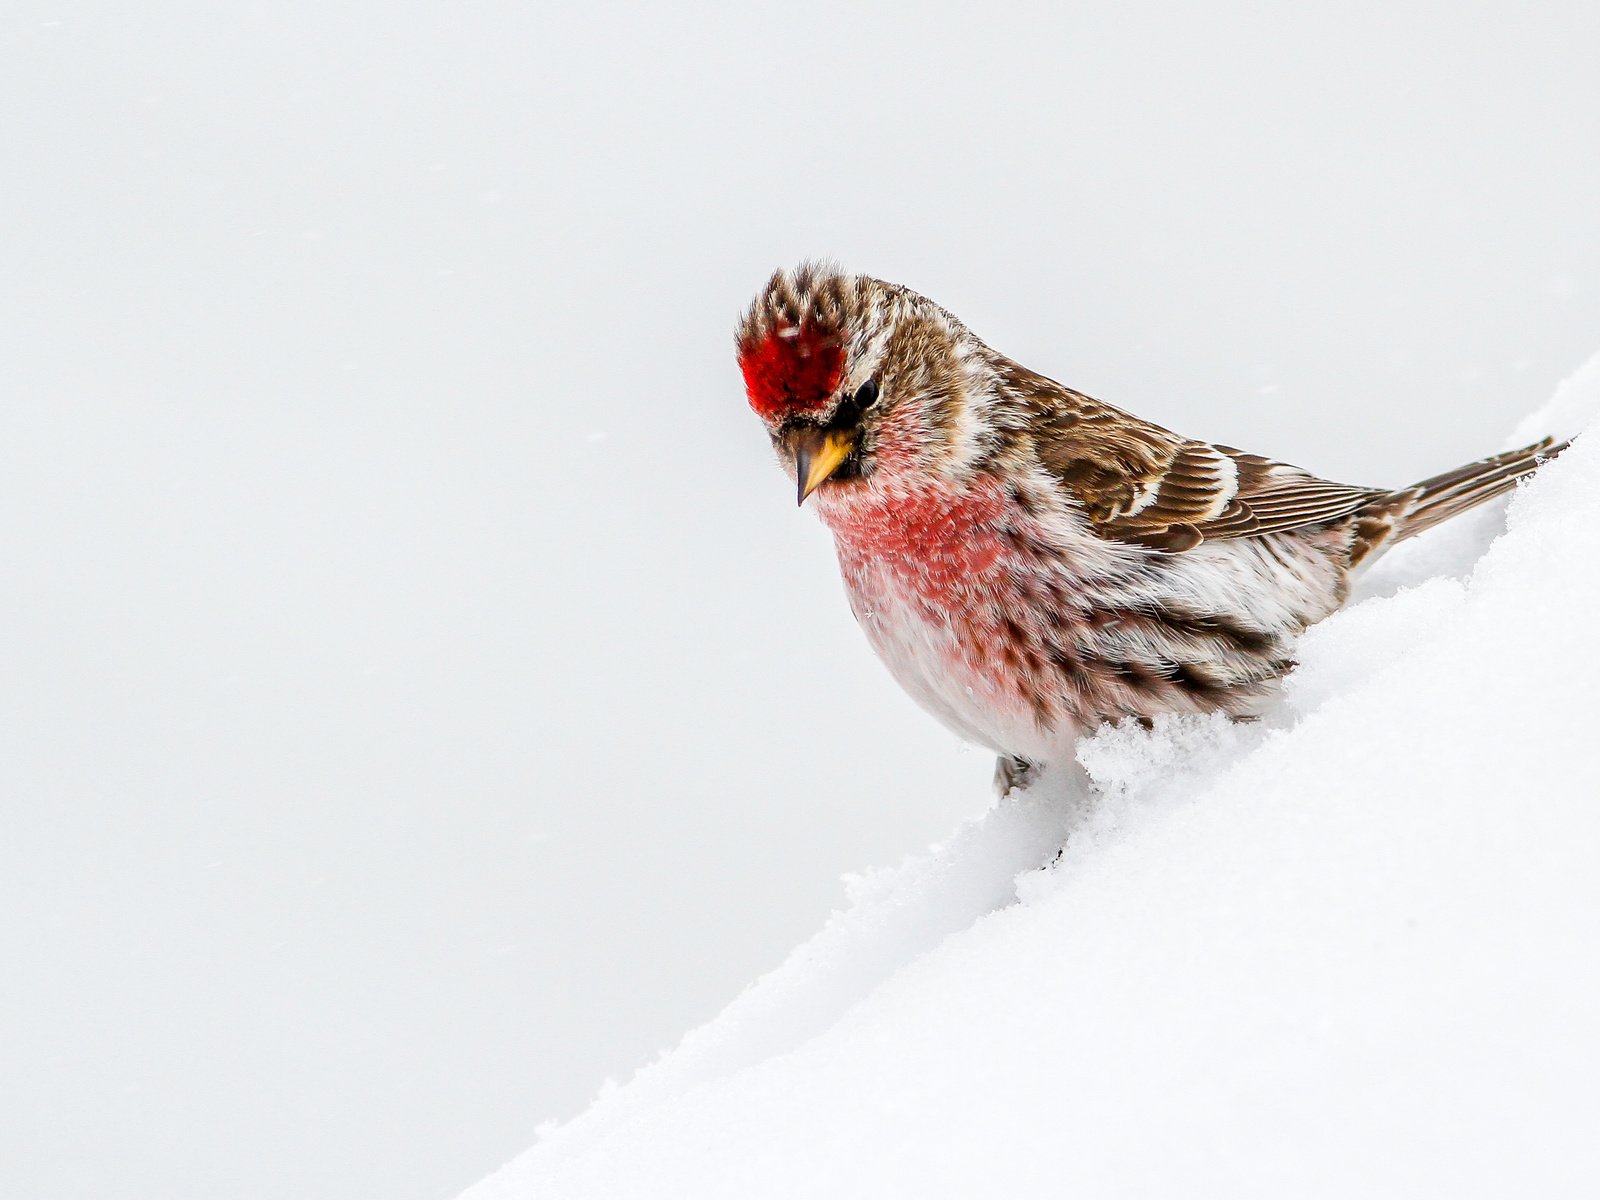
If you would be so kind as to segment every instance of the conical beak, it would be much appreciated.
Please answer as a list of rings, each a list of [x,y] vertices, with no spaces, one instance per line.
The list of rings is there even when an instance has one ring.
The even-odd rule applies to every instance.
[[[849,456],[855,445],[854,435],[847,431],[826,431],[815,429],[801,429],[788,434],[788,443],[795,460],[798,485],[798,503],[802,504],[813,491],[835,473]]]

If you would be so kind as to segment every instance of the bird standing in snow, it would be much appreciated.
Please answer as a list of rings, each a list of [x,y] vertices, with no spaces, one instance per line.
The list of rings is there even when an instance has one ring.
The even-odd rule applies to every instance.
[[[1071,761],[1076,736],[1102,723],[1174,712],[1256,715],[1290,666],[1294,637],[1344,604],[1353,574],[1398,542],[1502,493],[1562,448],[1549,441],[1484,459],[1395,491],[1336,484],[1284,463],[1182,436],[1063,386],[994,351],[943,308],[904,287],[808,263],[774,275],[738,324],[737,349],[750,404],[765,424],[777,451],[834,535],[849,602],[875,650],[902,686],[949,729],[998,753],[997,783],[1006,791],[1037,765]]]

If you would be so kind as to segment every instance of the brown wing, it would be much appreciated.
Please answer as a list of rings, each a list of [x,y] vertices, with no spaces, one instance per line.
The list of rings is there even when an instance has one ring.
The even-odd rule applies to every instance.
[[[1167,430],[1017,367],[1009,380],[1028,401],[1028,422],[1040,461],[1083,507],[1095,531],[1106,537],[1175,552],[1192,549],[1204,540],[1259,536],[1336,520],[1389,493],[1325,481],[1299,468],[1223,446],[1185,439]]]

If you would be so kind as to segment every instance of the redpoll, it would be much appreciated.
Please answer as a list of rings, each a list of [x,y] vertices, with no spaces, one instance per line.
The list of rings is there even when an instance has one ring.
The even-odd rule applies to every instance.
[[[1231,447],[1190,440],[1040,376],[992,349],[943,308],[903,287],[811,264],[775,274],[740,321],[736,344],[750,404],[766,425],[779,456],[833,533],[850,603],[871,644],[904,689],[953,731],[998,753],[1007,784],[1032,765],[1071,760],[1074,738],[1103,722],[1173,713],[1258,714],[1291,664],[1295,636],[1345,603],[1353,575],[1394,544],[1507,491],[1561,447],[1549,441],[1472,463],[1399,490],[1343,485]]]

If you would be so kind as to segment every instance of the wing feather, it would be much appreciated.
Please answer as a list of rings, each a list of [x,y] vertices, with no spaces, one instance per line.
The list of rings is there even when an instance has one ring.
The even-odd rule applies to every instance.
[[[1324,480],[1302,469],[1225,446],[1190,440],[1012,364],[1008,364],[1009,383],[1025,400],[1024,420],[1042,464],[1085,511],[1094,530],[1105,537],[1181,553],[1208,540],[1262,536],[1338,520],[1391,493]]]

